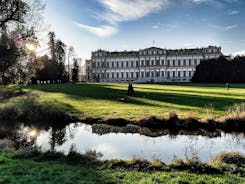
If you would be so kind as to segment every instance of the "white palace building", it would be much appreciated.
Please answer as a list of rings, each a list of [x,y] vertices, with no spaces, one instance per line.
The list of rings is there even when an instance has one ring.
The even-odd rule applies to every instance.
[[[220,57],[222,54],[221,47],[210,46],[205,48],[185,49],[178,49],[174,50],[152,47],[137,51],[131,51],[111,52],[103,50],[98,50],[92,53],[91,60],[86,60],[86,73],[88,82],[130,82],[128,81],[141,82],[188,82],[190,81],[195,71],[196,67],[200,62],[202,60]]]

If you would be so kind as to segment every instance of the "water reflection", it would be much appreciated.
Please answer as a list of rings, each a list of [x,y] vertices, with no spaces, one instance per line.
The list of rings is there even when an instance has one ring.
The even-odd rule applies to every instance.
[[[244,134],[226,134],[218,131],[210,132],[206,132],[202,130],[195,132],[188,132],[184,131],[172,132],[168,130],[154,130],[131,125],[126,127],[114,127],[106,125],[86,125],[81,123],[77,123],[61,127],[50,127],[42,125],[34,126],[28,126],[21,124],[11,129],[5,127],[4,131],[1,127],[0,130],[1,138],[3,138],[2,134],[5,130],[5,135],[15,141],[17,149],[21,147],[30,146],[35,146],[40,147],[43,151],[52,150],[61,151],[67,154],[72,144],[76,146],[77,151],[83,153],[88,150],[95,150],[103,154],[103,159],[109,159],[113,158],[122,159],[131,159],[137,156],[151,160],[157,158],[167,163],[169,163],[174,157],[179,158],[184,158],[194,156],[198,156],[201,161],[207,161],[222,151],[229,151],[233,150],[241,153],[245,153],[245,143]]]

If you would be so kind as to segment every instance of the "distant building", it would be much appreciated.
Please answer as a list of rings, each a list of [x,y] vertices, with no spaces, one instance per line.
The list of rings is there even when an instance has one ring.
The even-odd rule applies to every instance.
[[[201,60],[220,57],[222,55],[221,51],[221,47],[210,46],[206,48],[184,49],[178,49],[174,50],[152,47],[137,51],[133,51],[111,52],[102,50],[98,50],[92,53],[91,60],[86,60],[86,76],[88,82],[126,82],[130,81],[139,82],[174,82],[172,81],[186,82],[190,81],[195,71],[196,67],[200,62]]]

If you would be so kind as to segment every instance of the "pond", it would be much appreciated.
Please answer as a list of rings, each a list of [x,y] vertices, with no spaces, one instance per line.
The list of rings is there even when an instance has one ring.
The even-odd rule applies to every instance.
[[[171,162],[174,158],[183,159],[195,155],[202,161],[208,161],[222,151],[236,151],[245,154],[245,141],[243,133],[237,133],[231,134],[220,132],[206,133],[206,134],[199,132],[178,132],[172,133],[166,130],[162,130],[160,131],[137,127],[114,127],[106,125],[88,125],[81,123],[74,123],[61,128],[37,128],[33,126],[25,126],[21,125],[16,128],[16,137],[21,140],[25,139],[28,142],[32,142],[44,151],[50,150],[54,150],[62,152],[66,154],[69,152],[71,146],[74,145],[77,151],[81,153],[92,150],[102,153],[102,159],[131,159],[135,157],[141,157],[148,160],[159,159],[166,163]],[[0,134],[4,131],[0,129]],[[8,134],[9,137],[12,134]]]

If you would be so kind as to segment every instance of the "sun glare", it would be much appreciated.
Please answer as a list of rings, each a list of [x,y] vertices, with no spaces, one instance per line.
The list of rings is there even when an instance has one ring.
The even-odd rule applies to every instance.
[[[35,130],[31,130],[29,133],[30,137],[35,137],[37,135],[37,131]]]
[[[31,51],[35,51],[36,50],[36,46],[35,45],[31,43],[27,43],[26,46],[27,49]]]

